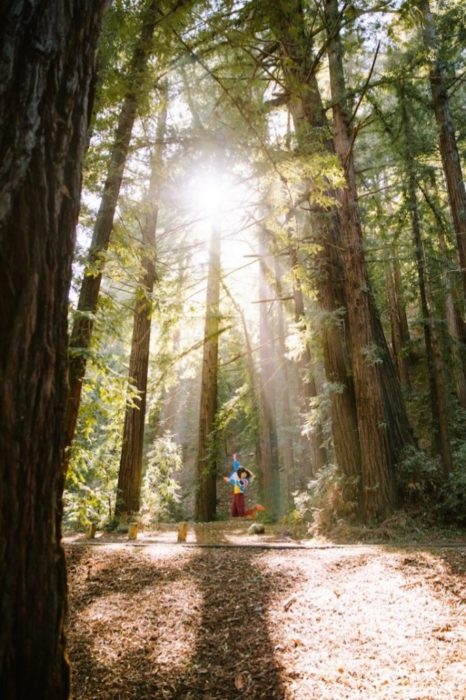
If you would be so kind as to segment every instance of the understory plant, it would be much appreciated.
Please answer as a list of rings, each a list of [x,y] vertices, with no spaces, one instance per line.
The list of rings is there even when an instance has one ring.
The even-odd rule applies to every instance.
[[[141,512],[143,520],[149,524],[159,522],[175,522],[183,518],[182,507],[181,488],[175,477],[176,473],[180,471],[183,463],[181,446],[175,441],[172,434],[167,433],[160,437],[156,438],[147,455],[147,464],[143,480],[141,501],[142,505]]]

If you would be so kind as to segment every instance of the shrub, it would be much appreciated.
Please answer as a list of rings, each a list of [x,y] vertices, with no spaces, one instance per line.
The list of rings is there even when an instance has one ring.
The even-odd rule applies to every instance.
[[[295,505],[297,513],[306,521],[310,523],[308,530],[310,534],[315,535],[328,533],[337,527],[355,520],[358,508],[357,495],[358,479],[351,480],[340,474],[335,465],[329,465],[321,469],[316,479],[310,482],[306,491],[294,494]]]
[[[443,484],[441,490],[441,498],[438,510],[440,517],[451,523],[462,526],[466,526],[466,443],[463,443],[454,455],[454,469]]]
[[[168,433],[161,437],[156,439],[152,448],[148,453],[147,465],[143,479],[142,494],[142,511],[144,518],[153,523],[158,522],[174,522],[183,519],[180,491],[180,486],[174,477],[175,472],[179,471],[182,466],[181,446],[175,442],[172,435]]]
[[[397,478],[403,501],[406,505],[425,504],[431,500],[439,491],[441,484],[441,475],[440,471],[439,458],[434,458],[422,451],[412,446],[406,448],[397,466]]]

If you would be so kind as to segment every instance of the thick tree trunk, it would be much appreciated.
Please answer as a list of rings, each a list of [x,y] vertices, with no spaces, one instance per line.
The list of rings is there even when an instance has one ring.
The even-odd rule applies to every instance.
[[[331,388],[331,402],[332,432],[336,461],[341,472],[353,483],[360,477],[360,455],[353,385],[347,343],[349,338],[343,284],[343,266],[339,251],[341,247],[339,225],[335,214],[313,204],[311,221],[316,243],[320,248],[316,261],[318,272],[316,282],[319,303],[325,314],[322,330],[324,362],[327,382]],[[293,120],[299,151],[304,154],[328,152],[333,153],[333,145],[319,89],[313,68],[313,53],[310,39],[306,33],[301,0],[292,2],[280,0],[269,7],[270,24],[280,44],[281,56],[285,82],[290,95],[289,106]]]
[[[218,340],[220,320],[220,280],[221,276],[220,259],[221,246],[219,222],[215,221],[212,226],[208,274],[202,372],[198,440],[197,467],[197,479],[195,513],[196,521],[207,522],[213,520],[216,514],[216,450],[215,421],[217,409]]]
[[[324,361],[326,378],[331,394],[331,407],[332,433],[336,462],[341,472],[350,482],[355,483],[360,480],[361,470],[361,460],[359,438],[357,424],[356,407],[350,357],[346,345],[350,340],[350,331],[347,318],[346,302],[342,287],[344,275],[340,258],[336,251],[340,246],[340,236],[337,221],[331,222],[322,217],[320,236],[323,246],[317,262],[319,268],[318,299],[321,308],[326,314],[322,327]],[[350,498],[355,496],[349,493]]]
[[[413,138],[410,120],[403,89],[401,87],[400,92],[401,110],[405,143],[405,152],[407,175],[407,203],[410,211],[417,269],[421,309],[429,380],[434,439],[434,449],[441,457],[444,472],[448,474],[452,467],[452,459],[448,423],[447,400],[447,392],[445,384],[445,376],[437,334],[435,332],[434,320],[428,303],[428,287],[424,249],[421,233],[421,225],[416,194],[416,178],[414,157],[412,144]]]
[[[0,111],[0,250],[2,274],[0,284],[0,486],[0,693],[3,700],[62,700],[69,695],[69,669],[65,654],[63,626],[66,603],[66,580],[64,554],[61,545],[63,433],[67,383],[67,302],[80,193],[82,158],[88,130],[97,41],[105,0],[31,0],[27,3],[8,3],[1,13],[0,44],[2,70]]]
[[[463,178],[453,122],[449,106],[447,87],[446,86],[436,40],[435,22],[431,12],[428,0],[422,0],[421,6],[423,14],[425,43],[431,58],[429,75],[431,88],[433,105],[439,133],[439,146],[446,180],[451,213],[455,230],[459,257],[462,272],[463,284],[466,297],[466,190]]]
[[[352,142],[346,110],[346,98],[343,71],[341,42],[339,36],[339,16],[337,0],[328,0],[325,7],[327,27],[329,67],[334,120],[334,137],[335,149],[344,174],[346,186],[340,193],[340,216],[345,272],[345,285],[352,349],[351,353],[361,454],[361,463],[363,498],[363,511],[366,518],[382,518],[391,512],[399,503],[395,475],[396,464],[404,447],[412,442],[407,417],[402,410],[403,404],[397,380],[371,293],[364,256],[352,154]]]
[[[163,139],[165,131],[167,114],[165,95],[156,131],[156,140],[152,155],[150,183],[145,201],[145,214],[142,230],[144,253],[142,260],[143,275],[136,296],[129,369],[129,377],[138,395],[138,406],[129,401],[126,408],[118,481],[115,513],[117,517],[126,516],[139,511],[142,476],[142,466],[149,359],[152,312],[152,294],[156,277],[155,261],[156,249],[156,232],[158,212],[159,186],[163,161]]]
[[[71,445],[75,433],[81,396],[82,384],[85,373],[88,352],[92,335],[102,277],[103,257],[108,247],[134,123],[145,80],[144,80],[148,59],[152,51],[153,35],[159,12],[160,0],[150,0],[143,16],[140,36],[133,53],[128,79],[128,89],[120,113],[107,175],[100,205],[94,228],[85,274],[83,279],[70,341],[69,380],[70,385],[65,428],[67,446]]]

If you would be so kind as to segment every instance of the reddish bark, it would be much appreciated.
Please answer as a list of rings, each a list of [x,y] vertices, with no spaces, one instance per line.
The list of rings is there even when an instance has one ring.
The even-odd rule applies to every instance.
[[[66,600],[66,575],[61,539],[64,440],[63,433],[67,383],[67,308],[75,230],[79,206],[82,158],[86,143],[94,80],[96,46],[105,0],[32,0],[7,3],[9,9],[3,9],[0,33],[2,76],[0,107],[0,227],[2,277],[0,283],[0,426],[0,620],[0,689],[4,700],[63,699],[69,695],[69,674],[63,629]]]

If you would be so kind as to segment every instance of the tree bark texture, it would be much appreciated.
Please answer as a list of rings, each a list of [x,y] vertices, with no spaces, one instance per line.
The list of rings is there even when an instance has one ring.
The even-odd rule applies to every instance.
[[[335,213],[313,204],[311,218],[311,224],[316,242],[320,247],[316,262],[318,268],[317,283],[318,303],[327,316],[322,328],[323,350],[326,378],[331,389],[332,401],[331,405],[332,433],[336,461],[342,473],[351,480],[357,480],[360,475],[360,455],[354,394],[348,349],[349,333],[346,316],[346,302],[344,294],[339,223]],[[331,136],[313,66],[312,40],[306,34],[302,4],[300,0],[284,2],[280,0],[269,7],[270,26],[280,44],[280,55],[285,83],[290,96],[288,103],[293,120],[299,151],[303,154],[334,152]]]
[[[424,34],[426,47],[431,55],[429,76],[434,110],[439,134],[439,147],[446,181],[451,213],[455,232],[464,288],[466,298],[466,192],[456,138],[454,125],[449,106],[448,94],[436,40],[435,24],[428,0],[422,0],[422,6],[424,25]]]
[[[156,275],[155,259],[156,251],[156,232],[158,212],[159,189],[163,162],[163,141],[166,125],[167,111],[165,97],[159,118],[156,133],[156,140],[151,161],[151,173],[149,186],[145,201],[145,209],[142,230],[143,257],[141,262],[143,273],[136,295],[129,368],[129,380],[137,391],[139,404],[128,402],[125,413],[122,447],[119,470],[115,513],[117,517],[138,512],[140,507],[140,495],[142,479],[142,468],[145,418],[150,346],[152,311],[152,296]]]
[[[399,387],[370,289],[363,248],[352,153],[352,142],[346,105],[346,93],[344,81],[341,44],[339,36],[339,16],[337,0],[328,0],[325,7],[327,27],[329,67],[334,120],[334,137],[335,149],[345,177],[345,186],[340,192],[339,211],[345,271],[345,286],[352,350],[351,354],[361,455],[363,514],[368,519],[380,519],[390,513],[399,503],[395,475],[396,464],[404,447],[413,442]]]
[[[70,341],[69,382],[70,388],[66,416],[66,445],[71,445],[75,433],[81,396],[82,384],[86,369],[87,357],[93,330],[94,320],[101,285],[104,256],[110,241],[111,233],[134,123],[145,82],[145,76],[148,60],[152,51],[154,29],[159,17],[159,0],[150,0],[146,7],[142,21],[141,32],[133,54],[128,77],[128,89],[120,112],[108,170],[100,205],[95,224],[85,272],[83,279]]]
[[[212,226],[209,261],[206,306],[202,370],[198,441],[197,466],[197,479],[195,515],[197,521],[206,522],[213,520],[216,514],[216,450],[215,423],[217,407],[218,359],[218,340],[220,320],[220,280],[221,276],[220,259],[221,248],[219,223],[215,221]]]
[[[65,654],[63,626],[66,603],[66,573],[61,538],[64,439],[63,433],[67,383],[67,303],[81,184],[81,166],[87,136],[94,81],[96,47],[105,0],[32,0],[11,2],[2,11],[0,30],[0,250],[2,273],[0,284],[0,485],[0,692],[3,700],[55,700],[69,697],[69,669]]]

